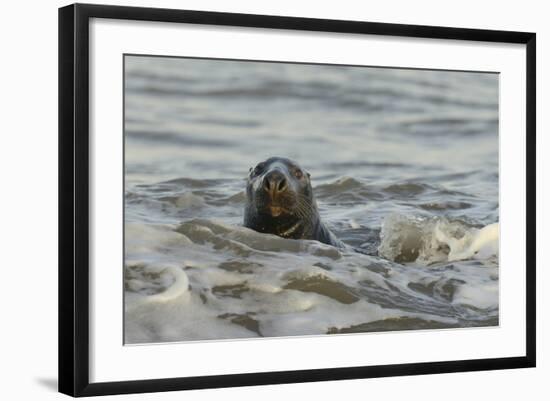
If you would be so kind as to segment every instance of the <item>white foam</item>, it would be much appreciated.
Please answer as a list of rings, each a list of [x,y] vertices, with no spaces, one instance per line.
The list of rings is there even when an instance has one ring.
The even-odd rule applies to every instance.
[[[429,218],[409,217],[396,214],[392,214],[385,219],[382,228],[379,254],[387,259],[395,261],[414,262],[427,265],[438,262],[446,262],[471,259],[487,259],[494,256],[498,256],[499,232],[499,223],[492,223],[481,229],[477,229],[460,222],[450,222],[444,218]]]
[[[458,244],[454,243],[448,256],[449,261],[469,259],[474,257],[478,259],[486,259],[492,256],[498,256],[499,232],[499,223],[493,223],[478,230],[474,230],[470,233],[469,244],[465,244],[463,240]],[[450,243],[454,240],[447,237]]]
[[[173,284],[164,291],[158,294],[153,295],[146,298],[146,302],[168,302],[180,297],[184,295],[188,295],[188,290],[189,282],[187,276],[180,267],[169,266],[163,271],[173,276],[174,280]]]
[[[197,195],[190,192],[186,192],[175,199],[175,206],[181,209],[185,209],[195,207],[201,207],[205,205],[205,202],[203,198]]]
[[[475,286],[460,286],[456,294],[453,301],[455,304],[470,305],[480,308],[488,309],[489,308],[498,308],[498,285],[494,282],[487,282],[487,283]]]
[[[446,305],[471,305],[477,308],[492,308],[498,305],[498,281],[492,280],[491,275],[498,275],[497,269],[461,264],[455,269],[441,271],[427,268],[421,264],[403,266],[377,257],[337,249],[314,241],[287,240],[210,220],[194,220],[177,229],[171,225],[128,224],[126,235],[126,341],[131,343],[217,339],[263,336],[278,336],[323,334],[332,329],[342,329],[361,324],[405,316],[454,323],[456,318],[419,309],[415,311],[369,301],[364,295],[374,290],[389,301],[403,297],[433,306],[435,312]],[[484,249],[493,239],[495,228],[472,231],[472,240],[461,248],[449,239],[454,239],[452,227],[441,224],[436,235],[435,222],[431,228],[433,242],[447,241],[449,249]],[[452,284],[455,294],[450,302],[417,291],[411,282],[441,291]],[[420,220],[412,223],[400,217],[393,226],[415,234],[424,222]],[[424,258],[430,253],[425,249]]]
[[[138,223],[127,223],[125,225],[125,249],[127,254],[145,254],[156,253],[159,249],[163,247],[186,246],[192,243],[185,235],[175,232],[171,225],[153,225]]]

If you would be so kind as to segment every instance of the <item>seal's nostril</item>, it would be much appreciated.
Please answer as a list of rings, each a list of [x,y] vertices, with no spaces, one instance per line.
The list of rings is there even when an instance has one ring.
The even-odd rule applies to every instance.
[[[267,191],[269,192],[270,190],[270,181],[266,176],[263,181],[263,188]]]
[[[282,192],[286,190],[287,186],[287,182],[285,178],[283,177],[282,177],[279,182],[277,186],[277,190],[280,192]]]
[[[279,194],[287,190],[288,188],[288,182],[286,177],[281,173],[277,171],[270,171],[264,178],[262,184],[263,189],[267,192],[271,194],[271,196]]]

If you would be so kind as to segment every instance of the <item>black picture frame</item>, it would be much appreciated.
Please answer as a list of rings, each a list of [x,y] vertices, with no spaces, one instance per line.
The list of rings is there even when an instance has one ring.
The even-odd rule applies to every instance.
[[[535,250],[536,238],[535,126],[536,114],[536,33],[393,24],[259,15],[98,5],[74,4],[59,9],[59,341],[59,391],[72,396],[83,396],[243,386],[411,375],[535,367],[536,360],[536,315],[535,306],[536,254]],[[91,18],[151,21],[227,26],[394,36],[524,44],[526,48],[526,147],[527,154],[526,267],[526,352],[524,356],[515,357],[373,366],[358,366],[338,368],[187,377],[115,382],[90,383],[89,376],[89,178],[89,70],[89,23]]]

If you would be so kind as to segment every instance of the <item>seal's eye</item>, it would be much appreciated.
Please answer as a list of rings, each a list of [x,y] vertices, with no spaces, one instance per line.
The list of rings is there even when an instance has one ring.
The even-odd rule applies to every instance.
[[[301,179],[303,176],[303,172],[299,169],[295,169],[294,174],[297,179]]]
[[[252,172],[252,176],[256,176],[260,174],[263,170],[265,166],[265,163],[261,163],[257,165]]]

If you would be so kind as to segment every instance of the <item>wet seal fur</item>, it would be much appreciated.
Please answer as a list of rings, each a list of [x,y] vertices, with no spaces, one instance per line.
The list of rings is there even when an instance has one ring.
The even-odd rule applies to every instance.
[[[273,234],[285,238],[314,240],[340,248],[346,247],[325,225],[320,219],[310,180],[310,174],[305,171],[295,162],[286,158],[278,157],[271,157],[250,170],[247,180],[246,193],[247,198],[244,219],[244,226],[259,232]]]

